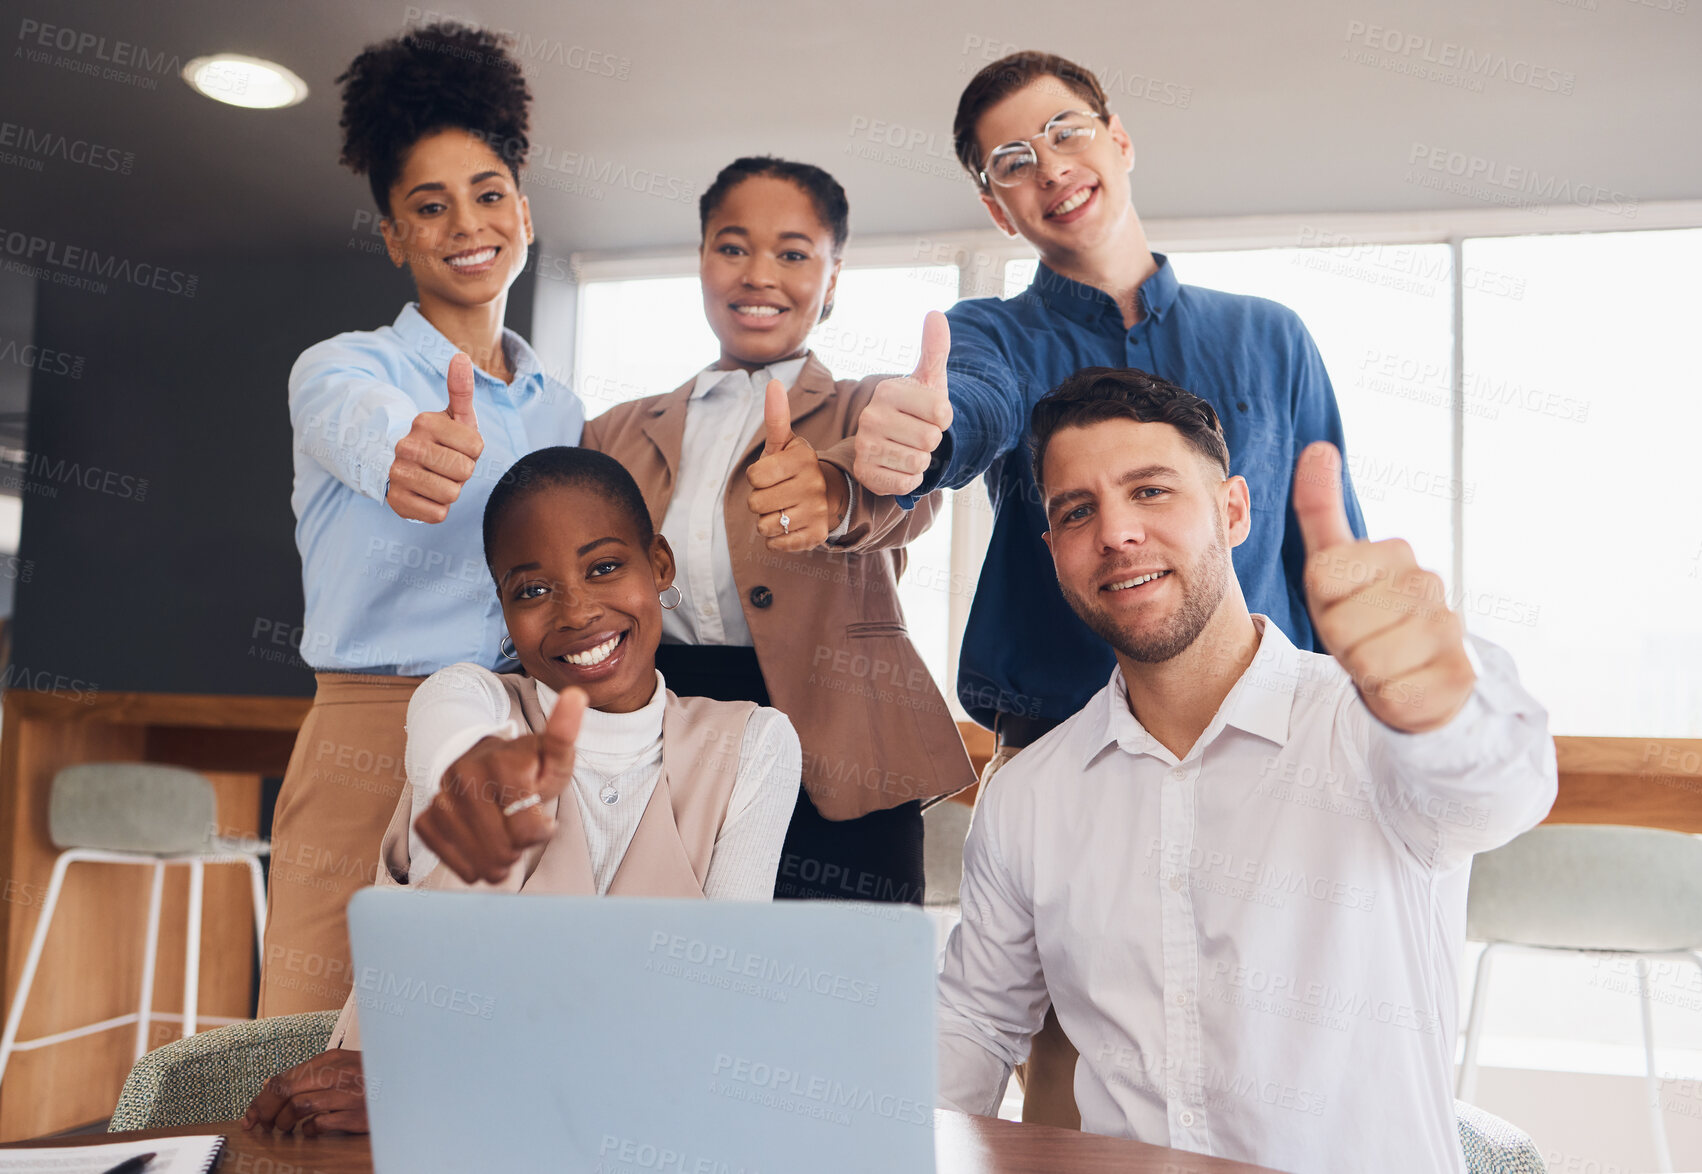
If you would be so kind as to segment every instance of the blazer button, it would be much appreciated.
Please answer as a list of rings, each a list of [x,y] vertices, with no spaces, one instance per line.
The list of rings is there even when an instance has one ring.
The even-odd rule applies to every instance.
[[[771,606],[773,599],[772,591],[766,586],[759,585],[751,589],[749,593],[749,599],[754,608],[765,609]]]

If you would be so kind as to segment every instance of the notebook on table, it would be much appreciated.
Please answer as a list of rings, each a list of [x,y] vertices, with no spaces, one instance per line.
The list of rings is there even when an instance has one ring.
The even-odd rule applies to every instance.
[[[143,1140],[81,1146],[40,1147],[0,1149],[0,1174],[104,1174],[128,1159],[151,1153],[156,1156],[145,1166],[145,1174],[202,1174],[213,1170],[225,1138],[217,1134],[165,1137]]]
[[[803,902],[757,903],[436,893],[374,888],[360,891],[348,907],[374,1167],[377,1174],[479,1170],[595,1171],[601,1174],[713,1171],[722,1174],[932,1172],[935,1090],[934,929],[920,909]]]

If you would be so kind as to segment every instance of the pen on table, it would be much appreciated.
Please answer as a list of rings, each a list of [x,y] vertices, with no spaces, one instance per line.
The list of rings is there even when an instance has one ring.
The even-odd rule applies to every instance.
[[[140,1174],[157,1155],[154,1151],[133,1156],[108,1169],[104,1174]]]

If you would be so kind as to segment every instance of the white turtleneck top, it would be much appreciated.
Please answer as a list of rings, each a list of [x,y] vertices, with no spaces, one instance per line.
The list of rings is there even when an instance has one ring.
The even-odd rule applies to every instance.
[[[778,710],[759,706],[746,724],[734,788],[705,880],[705,896],[712,899],[771,900],[785,834],[799,790],[801,749],[791,722]],[[628,713],[586,712],[576,744],[571,793],[582,817],[597,893],[606,894],[661,773],[665,682],[657,671],[655,692],[644,708]],[[407,715],[406,767],[415,819],[431,803],[449,766],[483,737],[515,738],[531,733],[495,674],[476,664],[457,663],[432,674],[413,694]],[[418,881],[440,863],[410,827],[410,880]],[[545,717],[552,713],[558,694],[540,681],[536,691]],[[613,804],[603,800],[606,786],[618,796]]]

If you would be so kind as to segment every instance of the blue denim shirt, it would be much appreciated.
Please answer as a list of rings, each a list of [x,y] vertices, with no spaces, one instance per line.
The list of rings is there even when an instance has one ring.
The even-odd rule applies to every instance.
[[[541,447],[578,444],[585,419],[578,395],[544,373],[533,350],[517,333],[504,331],[504,348],[515,377],[510,385],[476,368],[473,405],[484,449],[445,521],[431,525],[403,519],[383,500],[396,445],[418,414],[447,408],[447,366],[457,349],[409,303],[391,326],[337,335],[304,351],[290,372],[289,407],[294,434],[294,531],[303,566],[305,612],[299,655],[316,670],[426,675],[463,660],[494,668],[506,663],[497,650],[503,631],[499,602],[482,553],[482,514],[492,488],[518,458]]]
[[[1222,420],[1233,472],[1247,478],[1252,506],[1252,534],[1233,553],[1233,564],[1250,609],[1268,615],[1300,649],[1316,648],[1302,589],[1304,550],[1291,503],[1292,474],[1301,449],[1320,438],[1343,447],[1342,425],[1333,391],[1317,348],[1295,312],[1268,300],[1180,284],[1166,257],[1155,254],[1159,269],[1138,288],[1141,321],[1127,329],[1113,297],[1040,266],[1031,287],[1016,297],[965,300],[947,311],[952,333],[948,376],[954,419],[918,492],[961,487],[983,473],[995,513],[993,532],[970,611],[960,657],[958,695],[969,714],[986,726],[997,711],[1057,721],[1072,715],[1103,685],[1115,664],[1111,648],[1075,616],[1060,593],[1049,553],[1040,536],[1047,525],[1029,454],[1029,417],[1034,403],[1075,371],[1088,366],[1132,367],[1154,373],[1209,401]],[[1344,467],[1344,492],[1350,524],[1363,537],[1364,520]]]

